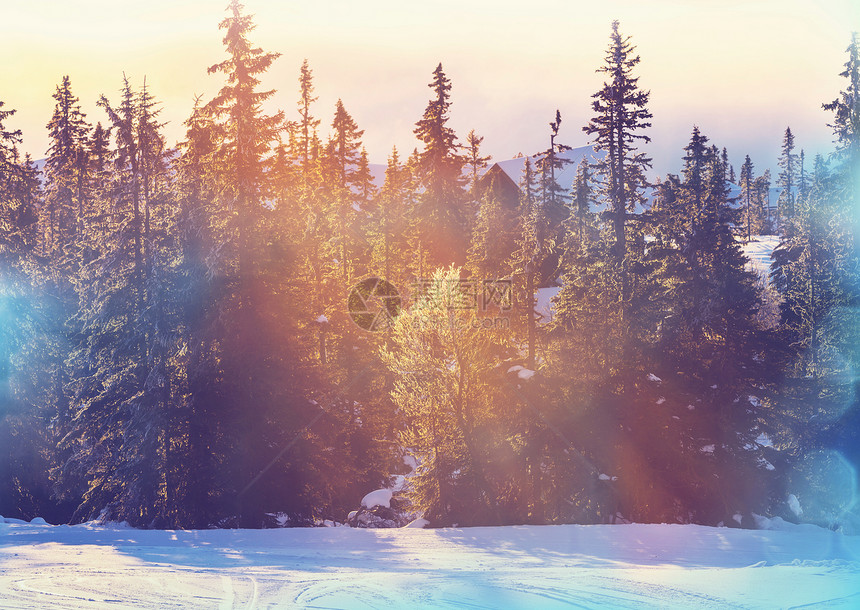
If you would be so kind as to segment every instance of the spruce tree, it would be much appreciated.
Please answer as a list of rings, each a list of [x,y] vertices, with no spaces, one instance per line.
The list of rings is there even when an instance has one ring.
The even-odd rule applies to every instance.
[[[224,121],[225,140],[222,144],[221,155],[225,170],[233,176],[228,183],[235,201],[234,221],[237,239],[239,275],[246,282],[252,274],[250,246],[251,236],[260,215],[260,206],[267,185],[262,161],[284,116],[280,113],[269,116],[263,114],[260,105],[274,94],[273,90],[259,91],[259,78],[281,54],[265,52],[251,44],[247,37],[255,27],[250,16],[242,13],[242,5],[234,0],[227,9],[232,13],[218,26],[226,31],[223,41],[230,58],[208,68],[209,73],[221,72],[226,75],[227,83],[206,106],[207,111]]]
[[[781,313],[782,331],[788,334],[791,347],[798,359],[788,372],[799,377],[811,376],[820,378],[823,370],[829,370],[827,351],[834,348],[826,344],[834,338],[824,336],[824,324],[830,310],[836,304],[838,281],[834,265],[839,249],[829,224],[834,211],[828,199],[829,176],[823,159],[819,155],[815,161],[809,193],[797,201],[796,216],[787,228],[789,237],[779,246],[793,254],[781,267],[783,273]]]
[[[807,189],[807,176],[805,168],[805,153],[802,148],[798,156],[798,196],[805,196]]]
[[[516,229],[517,235],[515,242],[518,248],[512,253],[509,265],[515,284],[516,294],[515,298],[518,303],[524,318],[526,350],[526,367],[533,370],[536,362],[537,340],[537,329],[534,309],[535,305],[535,291],[538,287],[541,269],[544,261],[550,251],[551,245],[545,236],[545,220],[537,203],[537,179],[533,170],[530,158],[526,157],[520,184],[521,195],[519,205]]]
[[[85,122],[85,115],[81,112],[78,98],[72,94],[69,76],[64,76],[53,97],[56,102],[52,118],[47,127],[51,141],[45,166],[46,182],[46,223],[50,250],[61,250],[70,243],[74,235],[82,230],[88,190],[89,153],[88,148],[89,125]]]
[[[516,248],[515,239],[516,235],[514,214],[504,206],[497,195],[492,181],[484,191],[479,207],[468,255],[468,268],[477,281],[494,280],[506,276],[506,260]]]
[[[366,149],[362,147],[355,174],[355,187],[359,205],[361,207],[365,207],[373,198],[376,194],[378,190],[371,172],[368,155]]]
[[[833,180],[827,196],[836,204],[837,210],[831,226],[832,240],[840,245],[836,258],[838,305],[830,323],[835,342],[844,361],[839,371],[860,370],[860,341],[857,334],[860,305],[860,42],[855,31],[847,50],[848,57],[840,76],[845,79],[843,89],[835,100],[823,106],[833,113],[832,127],[836,148],[833,158]],[[856,440],[860,425],[860,406],[857,402],[856,382],[843,389],[853,392],[854,400],[835,424],[829,444],[842,452],[856,468],[860,463]],[[859,519],[855,510],[852,515],[845,515],[844,521],[854,520],[855,527]]]
[[[414,133],[424,146],[418,157],[416,173],[423,190],[419,197],[419,203],[415,217],[418,231],[416,248],[420,267],[424,267],[422,259],[426,256],[431,266],[439,266],[454,262],[462,264],[465,260],[469,228],[472,220],[468,216],[464,188],[465,180],[463,176],[464,159],[460,154],[456,135],[448,124],[449,118],[451,84],[440,63],[433,72],[433,80],[428,86],[434,91],[434,97],[429,101],[422,117],[416,124]]]
[[[399,286],[406,283],[409,272],[408,266],[409,238],[413,231],[410,225],[411,209],[414,204],[414,192],[412,186],[412,176],[409,168],[401,164],[398,151],[394,146],[387,162],[384,182],[374,203],[370,225],[371,229],[373,251],[371,257],[371,271]]]
[[[237,517],[240,524],[258,528],[278,505],[298,522],[305,522],[317,513],[333,507],[329,486],[349,454],[328,454],[324,450],[334,439],[339,418],[351,416],[348,408],[318,423],[312,435],[304,433],[302,423],[319,417],[319,408],[307,395],[327,392],[326,375],[308,359],[310,326],[321,312],[313,314],[308,296],[322,290],[323,260],[314,255],[313,284],[305,283],[300,270],[287,263],[287,253],[273,245],[284,242],[286,236],[276,233],[269,204],[277,186],[267,172],[284,116],[263,114],[261,106],[274,92],[260,90],[260,79],[278,55],[253,46],[248,38],[255,24],[235,0],[228,8],[229,16],[221,23],[228,59],[211,67],[209,71],[225,73],[227,83],[204,110],[213,117],[218,135],[215,158],[220,189],[217,216],[227,219],[214,228],[215,265],[221,272],[218,299],[209,322],[217,341],[208,346],[216,355],[209,374],[218,381],[213,399],[225,451],[219,458],[229,462],[229,471],[224,473],[222,510]],[[307,176],[301,204],[319,214],[326,209],[327,153],[307,114]],[[331,381],[345,381],[348,371]],[[321,241],[309,245],[319,253]],[[311,89],[304,88],[309,106]]]
[[[3,110],[4,103],[0,100],[0,183],[3,187],[0,191],[0,211],[2,211],[2,226],[3,230],[0,234],[0,256],[12,258],[12,253],[18,251],[10,234],[12,230],[14,210],[18,208],[19,203],[14,196],[14,190],[10,187],[18,182],[22,175],[22,169],[19,163],[17,146],[21,141],[21,130],[8,130],[4,124],[15,112],[15,110]]]
[[[782,190],[778,204],[778,227],[781,233],[784,227],[794,215],[795,199],[796,199],[795,186],[798,182],[797,155],[793,152],[795,147],[795,137],[787,126],[783,140],[779,165],[783,170],[779,175],[779,185]]]
[[[62,472],[71,474],[64,483],[68,489],[83,484],[86,489],[72,519],[85,520],[99,517],[121,520],[144,526],[166,524],[167,507],[164,501],[165,449],[170,445],[169,428],[164,412],[170,398],[163,393],[166,386],[165,351],[170,349],[168,329],[172,323],[159,314],[165,295],[145,256],[146,230],[143,155],[140,117],[142,113],[140,101],[125,78],[120,106],[114,108],[103,95],[99,102],[109,116],[116,136],[115,185],[106,198],[94,200],[94,205],[110,210],[92,215],[100,221],[87,227],[85,237],[87,254],[73,280],[80,302],[87,304],[70,320],[75,332],[75,345],[67,360],[70,372],[73,415],[62,446],[66,459]]]
[[[741,199],[745,212],[744,223],[745,241],[749,243],[753,230],[753,226],[755,223],[755,212],[754,208],[755,200],[755,185],[754,166],[748,154],[745,159],[740,171],[739,178],[739,185],[741,189]]]
[[[560,154],[571,148],[555,141],[561,124],[561,114],[557,109],[554,121],[550,122],[550,147],[535,156],[535,169],[539,177],[538,182],[540,205],[542,209],[542,214],[546,220],[548,232],[546,237],[553,240],[556,246],[560,246],[563,233],[563,224],[567,217],[569,212],[566,200],[566,194],[556,180],[556,175],[562,171],[569,161]]]
[[[360,158],[361,140],[363,133],[344,107],[342,101],[338,100],[332,125],[334,131],[324,162],[324,171],[330,172],[331,178],[325,181],[330,192],[332,204],[328,214],[332,229],[332,248],[335,258],[339,258],[344,288],[350,285],[351,269],[354,265],[353,257],[355,226],[360,197],[357,172]]]
[[[582,248],[591,237],[593,227],[591,207],[595,202],[592,183],[592,177],[587,159],[583,158],[578,166],[572,187],[570,207],[571,211],[570,217],[573,222],[569,223],[568,235],[574,237],[576,246]]]
[[[333,153],[333,163],[337,173],[337,188],[347,189],[351,184],[359,158],[361,147],[361,140],[364,130],[359,130],[357,124],[346,110],[340,98],[336,105],[335,115],[332,124],[334,144]]]
[[[311,113],[311,105],[319,98],[314,95],[313,75],[306,58],[302,64],[299,77],[300,93],[298,104],[300,119],[296,126],[299,133],[297,144],[302,166],[304,172],[308,172],[312,154],[312,142],[314,133],[320,123],[320,119],[315,119]]]
[[[727,522],[731,515],[764,509],[767,499],[761,490],[773,466],[768,464],[755,443],[763,411],[759,406],[770,393],[769,337],[758,327],[756,318],[759,302],[754,275],[745,268],[746,261],[731,231],[738,215],[730,205],[726,167],[716,147],[708,147],[706,138],[695,127],[685,153],[682,178],[671,176],[661,185],[653,211],[655,241],[651,248],[661,261],[661,281],[669,307],[660,325],[659,339],[649,357],[660,381],[644,384],[642,409],[652,409],[651,420],[641,420],[640,434],[650,437],[660,449],[648,459],[656,487],[668,488],[683,508],[672,518],[685,521],[687,510],[699,522]],[[681,474],[673,464],[692,464]]]
[[[756,228],[757,233],[765,235],[773,234],[773,220],[771,216],[770,195],[771,177],[770,170],[766,169],[761,176],[758,176],[754,181],[753,189],[756,204],[755,208]]]
[[[475,197],[479,178],[483,170],[487,167],[488,163],[491,159],[491,155],[485,155],[481,154],[481,144],[483,143],[484,137],[478,135],[474,130],[470,130],[466,138],[465,150],[466,154],[466,166],[468,167],[469,179],[469,192]]]
[[[647,183],[644,172],[651,166],[651,160],[643,153],[637,151],[636,142],[650,142],[650,137],[637,132],[650,126],[651,113],[646,108],[651,93],[639,90],[638,77],[632,77],[633,70],[640,60],[639,55],[633,55],[635,48],[630,42],[630,38],[620,35],[618,21],[613,21],[611,39],[603,65],[596,71],[607,74],[608,80],[593,97],[592,108],[596,115],[582,131],[594,137],[594,147],[597,152],[606,152],[605,157],[593,164],[600,178],[601,190],[610,207],[609,211],[615,236],[614,255],[620,262],[625,255],[625,230],[628,213],[633,211],[635,205],[644,201],[643,190]]]
[[[622,343],[626,345],[632,296],[627,239],[627,231],[630,215],[637,205],[644,202],[644,189],[647,184],[645,172],[651,165],[651,159],[637,149],[638,142],[648,143],[651,138],[639,132],[650,126],[651,113],[647,109],[650,93],[639,88],[638,77],[633,77],[633,71],[640,61],[629,38],[621,35],[618,21],[613,21],[610,42],[603,64],[596,72],[607,74],[607,80],[598,92],[593,95],[592,109],[596,114],[582,131],[594,137],[594,151],[606,153],[594,165],[601,194],[608,206],[605,216],[611,223],[614,239],[611,251],[620,290],[618,297],[619,320],[622,336]]]

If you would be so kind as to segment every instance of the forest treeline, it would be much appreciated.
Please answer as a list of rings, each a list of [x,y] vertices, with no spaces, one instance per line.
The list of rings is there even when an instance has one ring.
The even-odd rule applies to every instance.
[[[562,116],[551,117],[545,149],[527,157],[517,182],[491,165],[474,130],[461,141],[449,125],[451,83],[440,64],[432,73],[430,101],[415,125],[416,147],[410,154],[392,149],[383,180],[374,180],[359,126],[340,100],[324,121],[317,108],[311,67],[302,63],[294,111],[266,114],[260,78],[280,55],[253,46],[253,20],[235,0],[221,26],[227,59],[208,68],[224,85],[212,100],[196,100],[178,146],[165,142],[156,91],[123,79],[118,95],[100,96],[101,122],[84,115],[67,76],[57,86],[44,168],[17,151],[23,134],[5,127],[14,111],[0,108],[0,514],[65,523],[104,518],[143,527],[259,527],[273,524],[271,513],[286,513],[292,526],[345,518],[366,492],[387,485],[417,462],[406,489],[414,509],[436,525],[639,521],[753,525],[752,513],[857,528],[858,397],[860,306],[860,68],[856,36],[849,45],[843,91],[829,104],[835,143],[833,155],[808,159],[786,129],[778,177],[758,176],[748,156],[737,173],[722,150],[695,127],[679,156],[680,173],[648,181],[649,93],[638,84],[636,49],[614,22],[602,66],[605,83],[592,97],[591,118],[583,128],[595,151],[578,163],[572,189],[558,185],[570,148],[556,141]],[[763,233],[780,235],[768,281],[751,271],[740,245]],[[356,306],[382,307],[384,325],[368,332]],[[551,320],[534,314],[537,296],[556,294]],[[400,301],[377,291],[382,277],[399,290]],[[771,181],[782,189],[774,214],[767,202]]]

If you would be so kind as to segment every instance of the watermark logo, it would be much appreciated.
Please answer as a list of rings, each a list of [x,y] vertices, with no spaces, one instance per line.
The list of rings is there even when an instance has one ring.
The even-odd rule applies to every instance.
[[[417,278],[410,285],[411,300],[418,312],[436,309],[449,311],[474,312],[471,320],[456,318],[457,326],[485,329],[496,328],[509,328],[510,320],[502,315],[513,309],[513,292],[511,279],[461,279],[441,281],[437,278]],[[365,331],[376,332],[389,330],[406,305],[396,287],[385,279],[370,277],[356,284],[351,290],[348,297],[348,312],[355,324]],[[427,316],[419,316],[418,320],[428,320]]]
[[[371,332],[383,331],[389,328],[401,311],[402,303],[400,295],[395,286],[386,280],[372,276],[355,285],[350,292],[348,299],[348,309],[351,319],[362,329]]]
[[[422,299],[425,306],[486,312],[496,310],[500,312],[505,312],[511,310],[513,306],[513,293],[511,279],[470,279],[440,280],[429,278],[420,278],[413,281],[411,287],[415,300]]]

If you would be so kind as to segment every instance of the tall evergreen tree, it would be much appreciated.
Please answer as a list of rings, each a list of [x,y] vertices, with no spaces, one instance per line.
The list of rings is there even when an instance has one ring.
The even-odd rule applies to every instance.
[[[807,189],[807,176],[805,168],[805,153],[802,148],[798,156],[798,196],[805,196]]]
[[[85,120],[85,115],[81,112],[78,98],[72,94],[69,76],[64,76],[53,97],[56,102],[52,118],[47,127],[51,141],[45,166],[46,182],[46,222],[50,250],[61,250],[70,242],[74,234],[81,231],[87,199],[89,162],[88,139],[90,127]]]
[[[332,238],[337,244],[334,249],[338,250],[334,256],[339,259],[342,272],[343,286],[349,286],[351,269],[354,265],[353,257],[355,226],[360,195],[358,185],[358,166],[361,154],[361,137],[365,131],[359,130],[356,123],[345,109],[341,100],[338,100],[332,125],[334,131],[326,162],[328,171],[332,174],[331,179],[326,181],[331,192],[332,205],[329,216],[332,227]]]
[[[125,78],[121,103],[115,109],[103,95],[99,102],[110,118],[116,138],[117,149],[114,161],[115,184],[107,199],[94,202],[110,211],[94,213],[99,222],[88,227],[85,263],[73,278],[80,302],[87,304],[71,320],[75,342],[68,360],[73,413],[62,447],[67,459],[61,470],[65,489],[83,485],[85,491],[72,519],[84,520],[102,517],[147,526],[166,524],[167,512],[164,493],[165,449],[170,443],[168,423],[164,413],[169,397],[164,394],[166,385],[164,363],[171,323],[158,313],[165,298],[146,257],[146,171],[141,143],[158,132],[142,135],[148,125],[140,120],[145,109]]]
[[[594,164],[601,193],[609,208],[604,214],[611,225],[614,238],[611,253],[620,291],[617,298],[618,320],[623,348],[627,349],[633,286],[627,236],[630,214],[645,201],[644,189],[647,184],[645,170],[651,166],[651,159],[636,146],[640,142],[647,143],[651,138],[639,132],[650,126],[651,113],[647,109],[650,93],[639,88],[638,77],[633,77],[633,71],[640,61],[629,38],[621,35],[618,21],[613,21],[610,42],[603,64],[597,71],[606,74],[608,79],[593,97],[592,109],[596,114],[582,131],[594,137],[594,149],[605,154]]]
[[[410,221],[413,216],[411,212],[414,205],[413,177],[408,167],[402,164],[395,146],[387,162],[384,182],[375,201],[372,211],[373,250],[371,268],[374,272],[398,286],[406,283],[409,271],[407,264],[409,257],[409,238],[413,231]]]
[[[848,57],[840,76],[845,79],[843,89],[835,100],[823,106],[834,114],[830,126],[833,130],[836,147],[833,157],[835,174],[828,194],[837,205],[837,211],[832,224],[833,239],[841,246],[836,258],[839,308],[834,314],[831,324],[840,353],[845,362],[843,370],[860,370],[860,342],[857,337],[858,319],[857,313],[860,309],[860,42],[855,31],[847,50]],[[857,468],[860,463],[860,453],[857,449],[856,439],[860,428],[860,405],[857,401],[856,383],[846,389],[853,392],[854,399],[835,427],[834,438],[829,442],[847,456]],[[859,520],[855,511],[853,516],[846,516],[846,520],[853,518],[855,523]]]
[[[466,164],[469,174],[469,190],[472,195],[475,196],[479,178],[483,170],[487,167],[488,163],[491,159],[491,155],[483,155],[480,148],[483,141],[484,137],[478,135],[474,130],[470,130],[466,138],[465,150],[466,152]]]
[[[282,113],[269,116],[262,114],[261,104],[273,95],[274,91],[259,91],[259,76],[266,71],[280,54],[265,52],[251,45],[247,35],[255,28],[251,17],[242,13],[242,5],[233,0],[228,9],[232,14],[218,26],[226,31],[223,41],[230,58],[209,68],[209,73],[221,72],[227,76],[227,83],[207,105],[207,111],[225,120],[225,139],[220,150],[225,171],[232,175],[227,184],[232,190],[236,208],[234,214],[237,239],[239,276],[247,281],[251,276],[250,234],[261,212],[260,204],[265,194],[266,184],[262,160],[266,154],[283,119]]]
[[[570,217],[573,221],[568,230],[569,235],[574,236],[577,247],[583,247],[586,243],[593,228],[591,206],[595,201],[593,192],[592,179],[588,161],[584,157],[578,166],[572,187],[571,200],[571,212]]]
[[[300,97],[298,104],[300,119],[296,126],[299,133],[297,143],[303,171],[308,172],[312,154],[312,139],[321,120],[314,118],[311,112],[311,105],[319,98],[314,95],[313,75],[306,58],[302,64],[299,77],[300,89]]]
[[[462,264],[465,260],[469,228],[471,223],[465,201],[463,169],[465,161],[460,154],[455,131],[448,125],[449,117],[451,84],[440,63],[433,72],[433,80],[428,86],[433,90],[434,96],[429,102],[421,119],[416,123],[415,134],[425,147],[418,155],[417,175],[423,188],[416,213],[419,267],[424,267],[421,259],[426,255],[431,265],[436,266],[454,262]]]
[[[652,355],[660,384],[650,383],[640,397],[656,401],[659,406],[649,422],[642,419],[640,433],[664,439],[655,455],[647,459],[656,482],[697,519],[704,522],[727,521],[734,513],[763,509],[766,499],[762,484],[773,467],[766,462],[754,440],[759,433],[761,399],[769,393],[768,337],[757,326],[756,314],[760,303],[753,274],[745,269],[745,259],[731,231],[738,217],[730,205],[726,168],[715,147],[707,147],[707,139],[695,128],[685,152],[682,179],[670,178],[661,186],[654,211],[656,242],[653,250],[662,252],[662,285],[667,288],[671,311],[661,322],[659,338]],[[673,465],[682,462],[697,464],[678,478]],[[744,472],[739,480],[732,474]],[[654,390],[664,395],[655,399]]]
[[[48,476],[54,457],[55,434],[50,424],[56,412],[57,399],[53,397],[53,372],[56,366],[53,333],[57,331],[62,314],[54,294],[45,289],[50,273],[45,273],[38,264],[45,260],[38,256],[38,205],[41,192],[39,174],[28,155],[21,159],[17,150],[21,132],[5,128],[4,121],[15,112],[3,109],[0,101],[0,513],[28,520],[43,514],[48,519],[66,519],[60,504],[52,499],[52,487]]]
[[[779,175],[779,185],[782,190],[778,204],[778,226],[781,232],[784,225],[788,223],[793,216],[796,196],[795,187],[798,182],[797,155],[793,152],[795,147],[795,137],[787,126],[783,140],[779,165],[783,170]]]
[[[355,174],[355,187],[358,200],[359,206],[363,207],[371,201],[378,191],[370,166],[369,159],[366,148],[362,147]]]
[[[754,208],[755,200],[755,183],[754,166],[748,154],[745,159],[740,171],[739,178],[739,185],[741,189],[741,198],[745,212],[744,224],[743,228],[745,233],[745,241],[749,242],[752,236],[756,212]]]
[[[536,156],[535,167],[539,177],[538,185],[540,196],[540,204],[543,209],[542,213],[548,224],[550,231],[547,237],[554,240],[556,245],[560,245],[563,232],[562,226],[567,217],[569,211],[566,201],[566,194],[556,180],[556,176],[570,162],[560,154],[570,149],[570,146],[555,142],[561,123],[561,114],[557,109],[554,121],[550,122],[550,147]]]
[[[38,179],[28,159],[22,164],[17,146],[22,140],[21,130],[7,130],[4,123],[16,110],[3,110],[4,103],[0,100],[0,224],[0,270],[8,270],[8,265],[12,265],[22,251],[24,236],[21,231],[28,224],[26,219],[36,211],[35,200],[38,189]]]
[[[526,157],[520,184],[521,195],[519,203],[516,244],[518,248],[511,254],[510,266],[517,290],[516,300],[521,304],[524,320],[526,339],[526,366],[533,371],[536,361],[537,339],[537,328],[534,309],[535,305],[535,292],[540,282],[540,274],[543,263],[550,251],[552,245],[546,237],[545,219],[537,202],[537,193],[538,183],[530,158]]]
[[[468,254],[468,269],[478,281],[493,280],[506,276],[506,263],[511,253],[515,251],[516,224],[513,212],[505,207],[498,196],[493,184],[495,176],[483,191]]]

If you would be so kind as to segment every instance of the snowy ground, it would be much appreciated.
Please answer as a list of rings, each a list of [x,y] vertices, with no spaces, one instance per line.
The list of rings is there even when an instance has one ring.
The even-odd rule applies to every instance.
[[[753,270],[760,274],[767,276],[770,272],[771,258],[772,252],[779,242],[779,236],[765,235],[757,235],[752,237],[750,242],[742,246],[742,250],[746,256],[750,259],[750,265]]]
[[[809,525],[757,531],[682,525],[539,526],[434,530],[361,530],[345,528],[191,531],[146,531],[85,525],[76,527],[2,523],[0,518],[0,606],[4,608],[253,608],[257,607],[310,608],[632,608],[823,607],[860,608],[860,537],[848,537]]]

